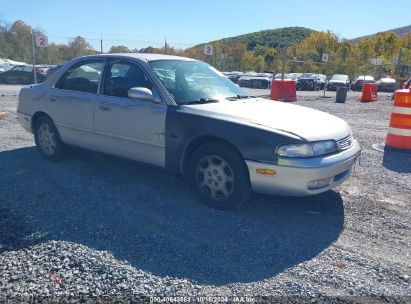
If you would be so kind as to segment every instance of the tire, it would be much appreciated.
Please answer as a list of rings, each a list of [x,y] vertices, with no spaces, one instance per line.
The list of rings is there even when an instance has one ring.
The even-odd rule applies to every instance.
[[[213,143],[208,143],[201,146],[191,154],[188,166],[188,178],[194,190],[202,202],[211,207],[224,210],[236,208],[246,201],[250,194],[251,189],[248,170],[242,157],[235,151],[231,148],[223,144]]]
[[[48,116],[40,116],[34,123],[34,133],[35,141],[37,148],[42,156],[48,160],[53,161],[57,161],[62,159],[65,155],[65,145],[61,140],[58,131],[53,122]]]

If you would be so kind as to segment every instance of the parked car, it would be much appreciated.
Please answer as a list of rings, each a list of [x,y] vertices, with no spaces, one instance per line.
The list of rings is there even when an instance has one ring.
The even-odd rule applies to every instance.
[[[252,88],[261,89],[267,89],[271,88],[271,84],[272,78],[268,77],[259,76],[257,77],[253,77],[250,79],[251,85]]]
[[[62,65],[55,65],[57,66],[50,67],[47,71],[47,76],[49,76],[59,69]]]
[[[390,92],[394,92],[395,91],[396,83],[395,79],[394,79],[386,77],[380,79],[376,82],[378,89],[378,91]]]
[[[285,73],[284,75],[284,79],[288,80],[292,80],[297,81],[299,76],[302,74],[299,73]],[[274,78],[275,79],[280,79],[282,78],[282,74],[281,73],[277,73]]]
[[[256,192],[294,196],[304,196],[316,194],[332,189],[347,179],[360,152],[360,147],[347,123],[340,118],[306,107],[250,97],[240,88],[211,66],[201,61],[174,56],[142,54],[104,54],[80,57],[72,60],[61,67],[41,84],[21,89],[17,111],[20,124],[28,131],[33,133],[38,150],[47,159],[55,161],[61,159],[67,146],[77,146],[135,160],[164,168],[186,176],[201,200],[212,207],[225,209],[237,206],[246,200],[251,190]],[[163,81],[165,74],[172,76],[172,80]]]
[[[348,90],[350,87],[350,80],[348,75],[338,74],[334,74],[328,82],[327,85],[327,90],[337,90],[337,88],[342,87],[346,87]]]
[[[14,61],[7,58],[0,58],[0,71],[4,72],[9,70],[13,68],[14,66],[21,65],[26,65],[25,63],[21,62]]]
[[[351,89],[355,91],[362,91],[364,82],[365,83],[376,83],[374,78],[373,76],[365,75],[360,75],[354,80],[351,86]]]
[[[227,72],[223,73],[225,76],[235,83],[238,83],[239,78],[244,74],[241,72],[234,71],[232,72]]]
[[[38,65],[35,67],[37,72],[46,76],[47,76],[47,74],[48,70],[52,67],[48,65],[49,66],[42,65]]]
[[[237,83],[240,87],[253,88],[252,79],[255,77],[251,76],[246,76],[242,75],[238,80]]]
[[[237,84],[241,87],[251,88],[262,89],[267,89],[271,87],[271,83],[272,79],[268,77],[262,77],[255,75],[257,76],[241,76],[238,80]]]
[[[271,78],[271,79],[273,78],[273,74],[271,73],[263,72],[265,73],[257,73],[257,77]]]
[[[0,83],[3,84],[33,84],[34,82],[34,78],[33,67],[28,65],[19,65],[14,67],[10,70],[4,72],[0,74]],[[38,71],[36,70],[36,74],[37,82],[41,82],[45,80],[46,76]]]
[[[321,82],[318,74],[310,73],[303,73],[298,79],[296,84],[297,90],[308,90],[315,91],[321,89]]]
[[[403,84],[403,88],[405,89],[409,89],[411,86],[411,77]]]

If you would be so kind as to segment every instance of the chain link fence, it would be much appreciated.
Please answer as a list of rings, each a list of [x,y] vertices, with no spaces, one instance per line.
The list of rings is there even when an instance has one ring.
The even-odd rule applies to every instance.
[[[81,37],[76,37],[71,39],[67,39],[67,43],[52,43],[45,47],[37,47],[36,35],[40,36],[40,33],[29,31],[21,31],[18,33],[11,31],[0,31],[0,84],[19,85],[24,85],[42,82],[60,65],[73,58],[83,55],[89,55],[98,53],[88,41]]]
[[[302,72],[312,72],[316,74],[324,74],[328,77],[342,68],[335,64],[333,71],[328,64],[306,60],[294,60],[281,54],[276,58],[276,51],[252,57],[243,45],[235,45],[213,44],[214,52],[212,56],[206,56],[200,47],[182,50],[194,44],[180,41],[178,43],[181,49],[172,48],[165,40],[163,46],[159,47],[133,48],[129,45],[158,45],[162,42],[158,40],[143,41],[137,38],[133,39],[99,38],[67,37],[48,37],[52,41],[59,41],[58,43],[52,42],[46,47],[37,47],[35,37],[43,34],[16,22],[11,29],[0,29],[0,84],[25,85],[44,81],[60,65],[78,56],[97,54],[102,52],[113,53],[141,52],[180,55],[198,59],[207,62],[220,71],[225,71],[228,78],[242,86],[257,88],[270,88],[271,81],[275,76],[272,71],[288,73],[287,77],[292,77]],[[378,79],[386,75],[392,75],[396,73],[396,65],[387,63],[380,65],[366,65],[363,72],[364,75],[372,75]],[[409,62],[411,57],[411,50],[406,48],[403,55],[403,62]],[[404,80],[411,72],[411,70],[402,72]],[[344,61],[339,64],[343,66],[349,64]],[[286,59],[286,65],[282,64]]]

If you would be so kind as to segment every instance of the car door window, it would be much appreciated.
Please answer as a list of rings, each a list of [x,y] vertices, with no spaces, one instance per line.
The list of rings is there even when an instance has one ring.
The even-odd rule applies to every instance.
[[[152,90],[154,97],[159,97],[151,81],[141,68],[136,64],[131,62],[125,61],[114,61],[109,64],[105,73],[103,91],[104,95],[128,98],[128,92],[130,88],[137,87],[142,87]]]
[[[57,83],[55,87],[61,89],[84,92],[89,93],[97,93],[98,85],[100,77],[104,64],[104,59],[102,60],[94,60],[84,61],[76,64],[67,70]]]

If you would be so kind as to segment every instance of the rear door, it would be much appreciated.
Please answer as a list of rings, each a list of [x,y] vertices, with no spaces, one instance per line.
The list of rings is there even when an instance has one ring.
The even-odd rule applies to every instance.
[[[105,69],[103,82],[100,95],[95,105],[94,120],[94,131],[96,135],[96,141],[98,145],[98,149],[105,152],[159,166],[164,166],[165,162],[165,124],[167,109],[166,103],[155,103],[148,101],[132,99],[128,98],[128,90],[134,87],[144,87],[150,89],[156,97],[160,98],[155,87],[141,66],[135,62],[123,59],[111,59],[108,63]]]
[[[97,59],[87,59],[76,63],[65,72],[50,91],[49,100],[49,112],[60,133],[63,141],[67,143],[86,147],[93,148],[92,143],[90,140],[93,130],[93,113],[102,72],[105,62],[105,58],[99,58]]]

